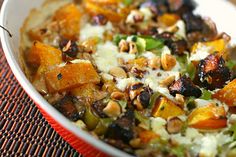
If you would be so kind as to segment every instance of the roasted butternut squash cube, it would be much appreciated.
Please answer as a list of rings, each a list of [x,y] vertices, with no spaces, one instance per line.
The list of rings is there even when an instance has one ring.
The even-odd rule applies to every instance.
[[[116,4],[116,5],[120,2],[122,1],[120,0],[87,0],[88,2],[95,3],[99,4],[104,5]]]
[[[139,132],[139,137],[141,140],[141,142],[146,144],[147,143],[154,139],[161,137],[152,131],[146,130],[143,131]]]
[[[171,26],[175,24],[180,18],[177,14],[172,14],[166,13],[158,17],[158,20],[162,25],[167,26]]]
[[[80,23],[81,17],[82,15],[80,11],[75,4],[68,4],[64,6],[63,6],[57,10],[54,16],[53,15],[53,20],[55,20],[59,24],[61,32],[60,32],[63,37],[70,39],[77,39],[75,38],[79,35],[80,29]]]
[[[128,63],[128,64],[130,67],[137,66],[141,68],[146,67],[148,64],[148,60],[146,58],[142,57],[140,58],[138,58],[133,60],[129,60]]]
[[[231,107],[236,106],[236,79],[235,79],[232,81],[222,89],[218,91],[214,94],[213,93],[212,98],[218,99],[220,101],[225,103],[229,106]]]
[[[175,117],[181,115],[185,114],[184,113],[184,111],[176,104],[170,100],[165,97],[162,97],[157,100],[153,109],[152,114],[155,117],[160,117],[166,119],[170,118],[171,117]]]
[[[53,93],[63,91],[69,89],[70,89],[86,84],[91,83],[95,83],[95,84],[100,82],[100,80],[99,76],[94,68],[91,63],[81,62],[82,63],[70,64],[63,67],[58,67],[45,73],[45,79],[48,91],[50,92],[48,93]]]
[[[124,17],[125,16],[121,13],[120,13],[116,10],[109,9],[113,7],[111,7],[102,5],[99,5],[89,1],[90,0],[86,0],[85,2],[85,6],[86,10],[89,14],[93,16],[96,15],[100,14],[104,15],[107,19],[113,22],[117,22],[121,21]],[[117,6],[114,7],[117,8]]]
[[[36,66],[40,66],[40,68],[42,72],[51,67],[52,66],[62,63],[62,54],[60,50],[48,45],[44,44],[40,42],[34,42],[34,43],[27,57],[27,60],[29,64]]]
[[[219,106],[219,107],[214,104],[209,104],[209,105],[202,107],[197,108],[194,110],[192,112],[188,117],[188,125],[194,128],[199,129],[203,129],[207,130],[214,129],[218,129],[223,128],[227,126],[227,121],[226,114],[225,110],[223,106]]]

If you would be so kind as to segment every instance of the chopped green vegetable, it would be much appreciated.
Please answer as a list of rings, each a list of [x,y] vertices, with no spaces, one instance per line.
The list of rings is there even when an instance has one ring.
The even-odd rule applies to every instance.
[[[118,100],[119,105],[121,106],[122,112],[125,112],[125,110],[127,106],[127,101],[120,100],[119,102]]]
[[[162,95],[158,92],[155,93],[151,96],[148,108],[150,108],[150,109],[155,105],[157,98],[158,98]]]
[[[141,113],[135,110],[134,113],[135,118],[141,123],[145,126],[148,128],[146,129],[150,129],[150,124],[151,124],[149,119],[141,114]]]
[[[236,124],[235,124],[231,126],[229,130],[231,133],[232,131],[232,136],[235,142],[236,138]]]
[[[194,109],[195,107],[196,109],[196,105],[194,99],[195,101],[195,97],[189,97],[189,98],[186,102],[188,110],[190,111]]]
[[[211,99],[212,95],[213,94],[209,91],[204,89],[202,91],[202,97],[201,95],[200,99],[209,100]]]
[[[161,49],[164,45],[164,41],[161,39],[157,39],[150,36],[140,36],[134,35],[132,36],[122,35],[119,34],[114,37],[113,41],[117,46],[122,39],[126,40],[129,36],[131,39],[131,41],[135,42],[137,45],[139,51],[142,52],[146,50],[148,51],[150,50],[157,49]]]
[[[187,65],[186,70],[186,72],[189,76],[191,79],[192,81],[194,79],[196,72],[196,68],[192,62],[191,62]]]
[[[171,153],[176,156],[179,157],[185,157],[185,155],[186,147],[183,145],[178,145],[178,146],[171,148]]]
[[[123,0],[123,4],[126,6],[128,6],[132,4],[133,0]]]
[[[84,122],[89,130],[91,130],[95,129],[97,125],[99,122],[99,118],[94,115],[90,109],[91,108],[87,108],[85,113]]]
[[[112,119],[108,118],[103,118],[102,120],[101,118],[95,129],[94,128],[94,132],[98,135],[104,135],[106,133],[108,126],[112,123]]]
[[[230,60],[226,62],[226,66],[231,70],[233,70],[234,67],[235,69],[236,65],[236,60]]]

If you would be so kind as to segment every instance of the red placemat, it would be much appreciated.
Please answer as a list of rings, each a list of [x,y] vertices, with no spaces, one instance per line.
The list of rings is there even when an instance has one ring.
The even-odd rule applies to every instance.
[[[78,153],[67,143],[59,136],[43,117],[33,102],[18,83],[10,69],[1,48],[0,49],[0,156],[3,157],[14,156],[18,157],[23,156],[29,156],[62,157],[76,157],[83,156]]]

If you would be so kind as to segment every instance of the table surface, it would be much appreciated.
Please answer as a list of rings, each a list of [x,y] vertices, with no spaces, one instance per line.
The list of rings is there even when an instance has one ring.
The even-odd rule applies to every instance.
[[[24,91],[15,78],[8,65],[0,45],[0,157],[17,156],[15,157],[26,156],[49,156],[47,157],[56,156],[77,157],[82,155],[78,153],[56,133],[47,122],[43,117],[33,102]],[[236,4],[236,0],[230,0],[235,4]],[[1,2],[4,0],[0,0],[0,8],[1,6]]]

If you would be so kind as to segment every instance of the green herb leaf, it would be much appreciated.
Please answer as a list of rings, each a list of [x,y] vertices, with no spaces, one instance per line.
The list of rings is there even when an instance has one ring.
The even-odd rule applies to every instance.
[[[231,126],[229,130],[230,131],[232,132],[232,136],[235,141],[236,139],[236,124],[235,124]]]
[[[186,149],[185,146],[181,145],[180,145],[176,147],[173,147],[171,150],[171,152],[172,154],[178,157],[185,157],[185,153]]]
[[[164,45],[163,40],[151,38],[144,38],[146,41],[146,50],[150,51],[149,50],[157,49],[161,49]]]
[[[202,92],[202,97],[201,95],[200,99],[209,100],[211,99],[212,95],[213,94],[209,91],[205,89],[203,89]]]
[[[194,79],[196,72],[196,68],[192,62],[191,62],[187,65],[186,70],[186,72],[189,76],[191,79],[192,81]]]

